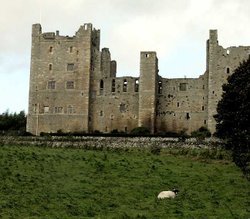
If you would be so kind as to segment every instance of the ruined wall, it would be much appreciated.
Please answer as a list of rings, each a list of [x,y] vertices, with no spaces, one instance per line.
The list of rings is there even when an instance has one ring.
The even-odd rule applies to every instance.
[[[110,132],[116,129],[119,131],[130,132],[133,128],[137,127],[138,115],[138,89],[136,89],[137,78],[127,77],[123,77],[119,78],[110,78],[102,79],[98,81],[99,84],[97,94],[95,98],[92,103],[92,116],[91,120],[92,124],[92,129],[93,131],[97,130],[103,132]]]
[[[209,40],[207,42],[207,63],[205,73],[198,78],[191,78],[171,79],[163,78],[158,75],[158,60],[155,52],[141,52],[140,59],[140,77],[116,77],[117,69],[117,62],[111,59],[111,54],[108,48],[100,49],[100,30],[93,29],[91,24],[85,24],[81,26],[74,36],[60,36],[59,31],[55,32],[43,33],[40,24],[33,24],[32,29],[32,41],[29,100],[29,109],[27,123],[27,131],[37,135],[41,132],[56,132],[60,130],[67,132],[93,132],[97,130],[103,132],[110,132],[114,130],[128,132],[139,126],[147,127],[152,133],[159,132],[179,132],[184,130],[189,133],[203,126],[207,127],[211,132],[215,131],[215,122],[214,117],[218,101],[221,99],[222,85],[227,82],[228,76],[232,74],[242,61],[248,58],[250,53],[250,47],[234,47],[224,48],[218,44],[217,30],[210,30]]]
[[[218,102],[221,98],[222,92],[222,85],[226,83],[228,76],[232,74],[242,61],[248,59],[250,52],[250,46],[244,46],[224,48],[219,45],[218,41],[217,30],[210,30],[210,34],[208,44],[208,51],[207,56],[208,64],[208,73],[209,71],[208,78],[208,127],[211,132],[214,132],[215,130],[216,123],[213,116],[217,113],[216,109]]]
[[[202,126],[206,126],[207,122],[207,101],[206,74],[196,79],[171,79],[159,78],[158,82],[157,101],[156,122],[157,132],[179,132],[186,129],[189,133],[196,130]]]

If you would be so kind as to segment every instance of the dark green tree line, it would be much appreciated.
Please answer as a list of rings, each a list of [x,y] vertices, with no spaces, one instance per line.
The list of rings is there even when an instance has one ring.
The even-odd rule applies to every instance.
[[[7,111],[0,115],[0,132],[1,134],[5,134],[17,132],[20,133],[24,133],[26,128],[26,116],[24,111],[20,111],[19,113],[10,113]]]

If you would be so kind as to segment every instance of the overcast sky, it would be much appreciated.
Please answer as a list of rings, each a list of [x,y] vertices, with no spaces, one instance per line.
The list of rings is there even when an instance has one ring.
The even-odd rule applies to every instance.
[[[156,51],[159,61],[160,75],[167,78],[189,77],[193,78],[203,74],[205,70],[206,42],[208,38],[209,29],[218,29],[219,43],[225,48],[231,46],[250,45],[250,0],[244,0],[12,0],[1,2],[0,14],[0,114],[8,109],[12,112],[27,111],[31,44],[31,25],[35,23],[41,23],[43,32],[54,32],[59,29],[61,35],[74,35],[81,24],[92,23],[95,28],[101,30],[101,46],[110,48],[112,59],[117,60],[118,68],[118,76],[139,76],[139,57],[140,51]]]

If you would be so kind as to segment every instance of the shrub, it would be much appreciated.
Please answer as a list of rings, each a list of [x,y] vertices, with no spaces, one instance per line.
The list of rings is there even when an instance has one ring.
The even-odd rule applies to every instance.
[[[179,141],[184,142],[185,142],[185,140],[189,137],[186,132],[186,130],[182,130],[179,134],[179,139],[178,137]]]
[[[138,128],[134,128],[131,132],[131,134],[138,135],[149,135],[150,134],[150,130],[148,128],[144,127],[136,127]]]
[[[194,131],[191,133],[191,137],[194,137],[198,140],[203,140],[207,137],[211,137],[211,132],[205,127],[200,127],[198,130]]]

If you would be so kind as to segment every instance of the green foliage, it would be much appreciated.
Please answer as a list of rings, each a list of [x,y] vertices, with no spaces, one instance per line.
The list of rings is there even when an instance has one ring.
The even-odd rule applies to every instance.
[[[144,127],[138,127],[134,128],[131,132],[131,134],[138,135],[149,135],[150,134],[150,130],[148,128]]]
[[[186,130],[181,130],[183,131],[180,131],[178,139],[180,140],[178,141],[185,142],[188,137],[189,137],[187,133],[186,134]]]
[[[217,122],[216,129],[216,135],[221,138],[225,139],[227,148],[232,150],[235,163],[247,174],[250,176],[250,173],[247,167],[250,162],[250,121],[250,59],[243,62],[228,79],[228,83],[223,86],[223,92],[221,101],[219,101],[217,108],[218,113],[215,117]]]
[[[208,137],[211,137],[211,132],[205,127],[200,127],[198,130],[194,131],[191,133],[191,137],[194,137],[198,139],[199,140],[203,140]]]
[[[217,152],[204,150],[173,149],[161,148],[161,153],[157,156],[153,155],[146,149],[121,149],[117,151],[112,149],[106,150],[62,149],[39,147],[33,147],[1,146],[0,151],[0,218],[102,218],[136,218],[140,219],[163,218],[250,218],[249,198],[250,188],[249,183],[234,164],[227,160],[198,159],[202,155],[209,157],[216,156]],[[177,188],[181,191],[177,198],[169,200],[157,200],[157,195],[160,191]]]
[[[22,135],[20,134],[25,134],[26,124],[26,116],[24,111],[20,111],[20,113],[19,114],[15,113],[9,113],[7,110],[6,112],[1,114],[0,117],[0,134],[17,134]]]

